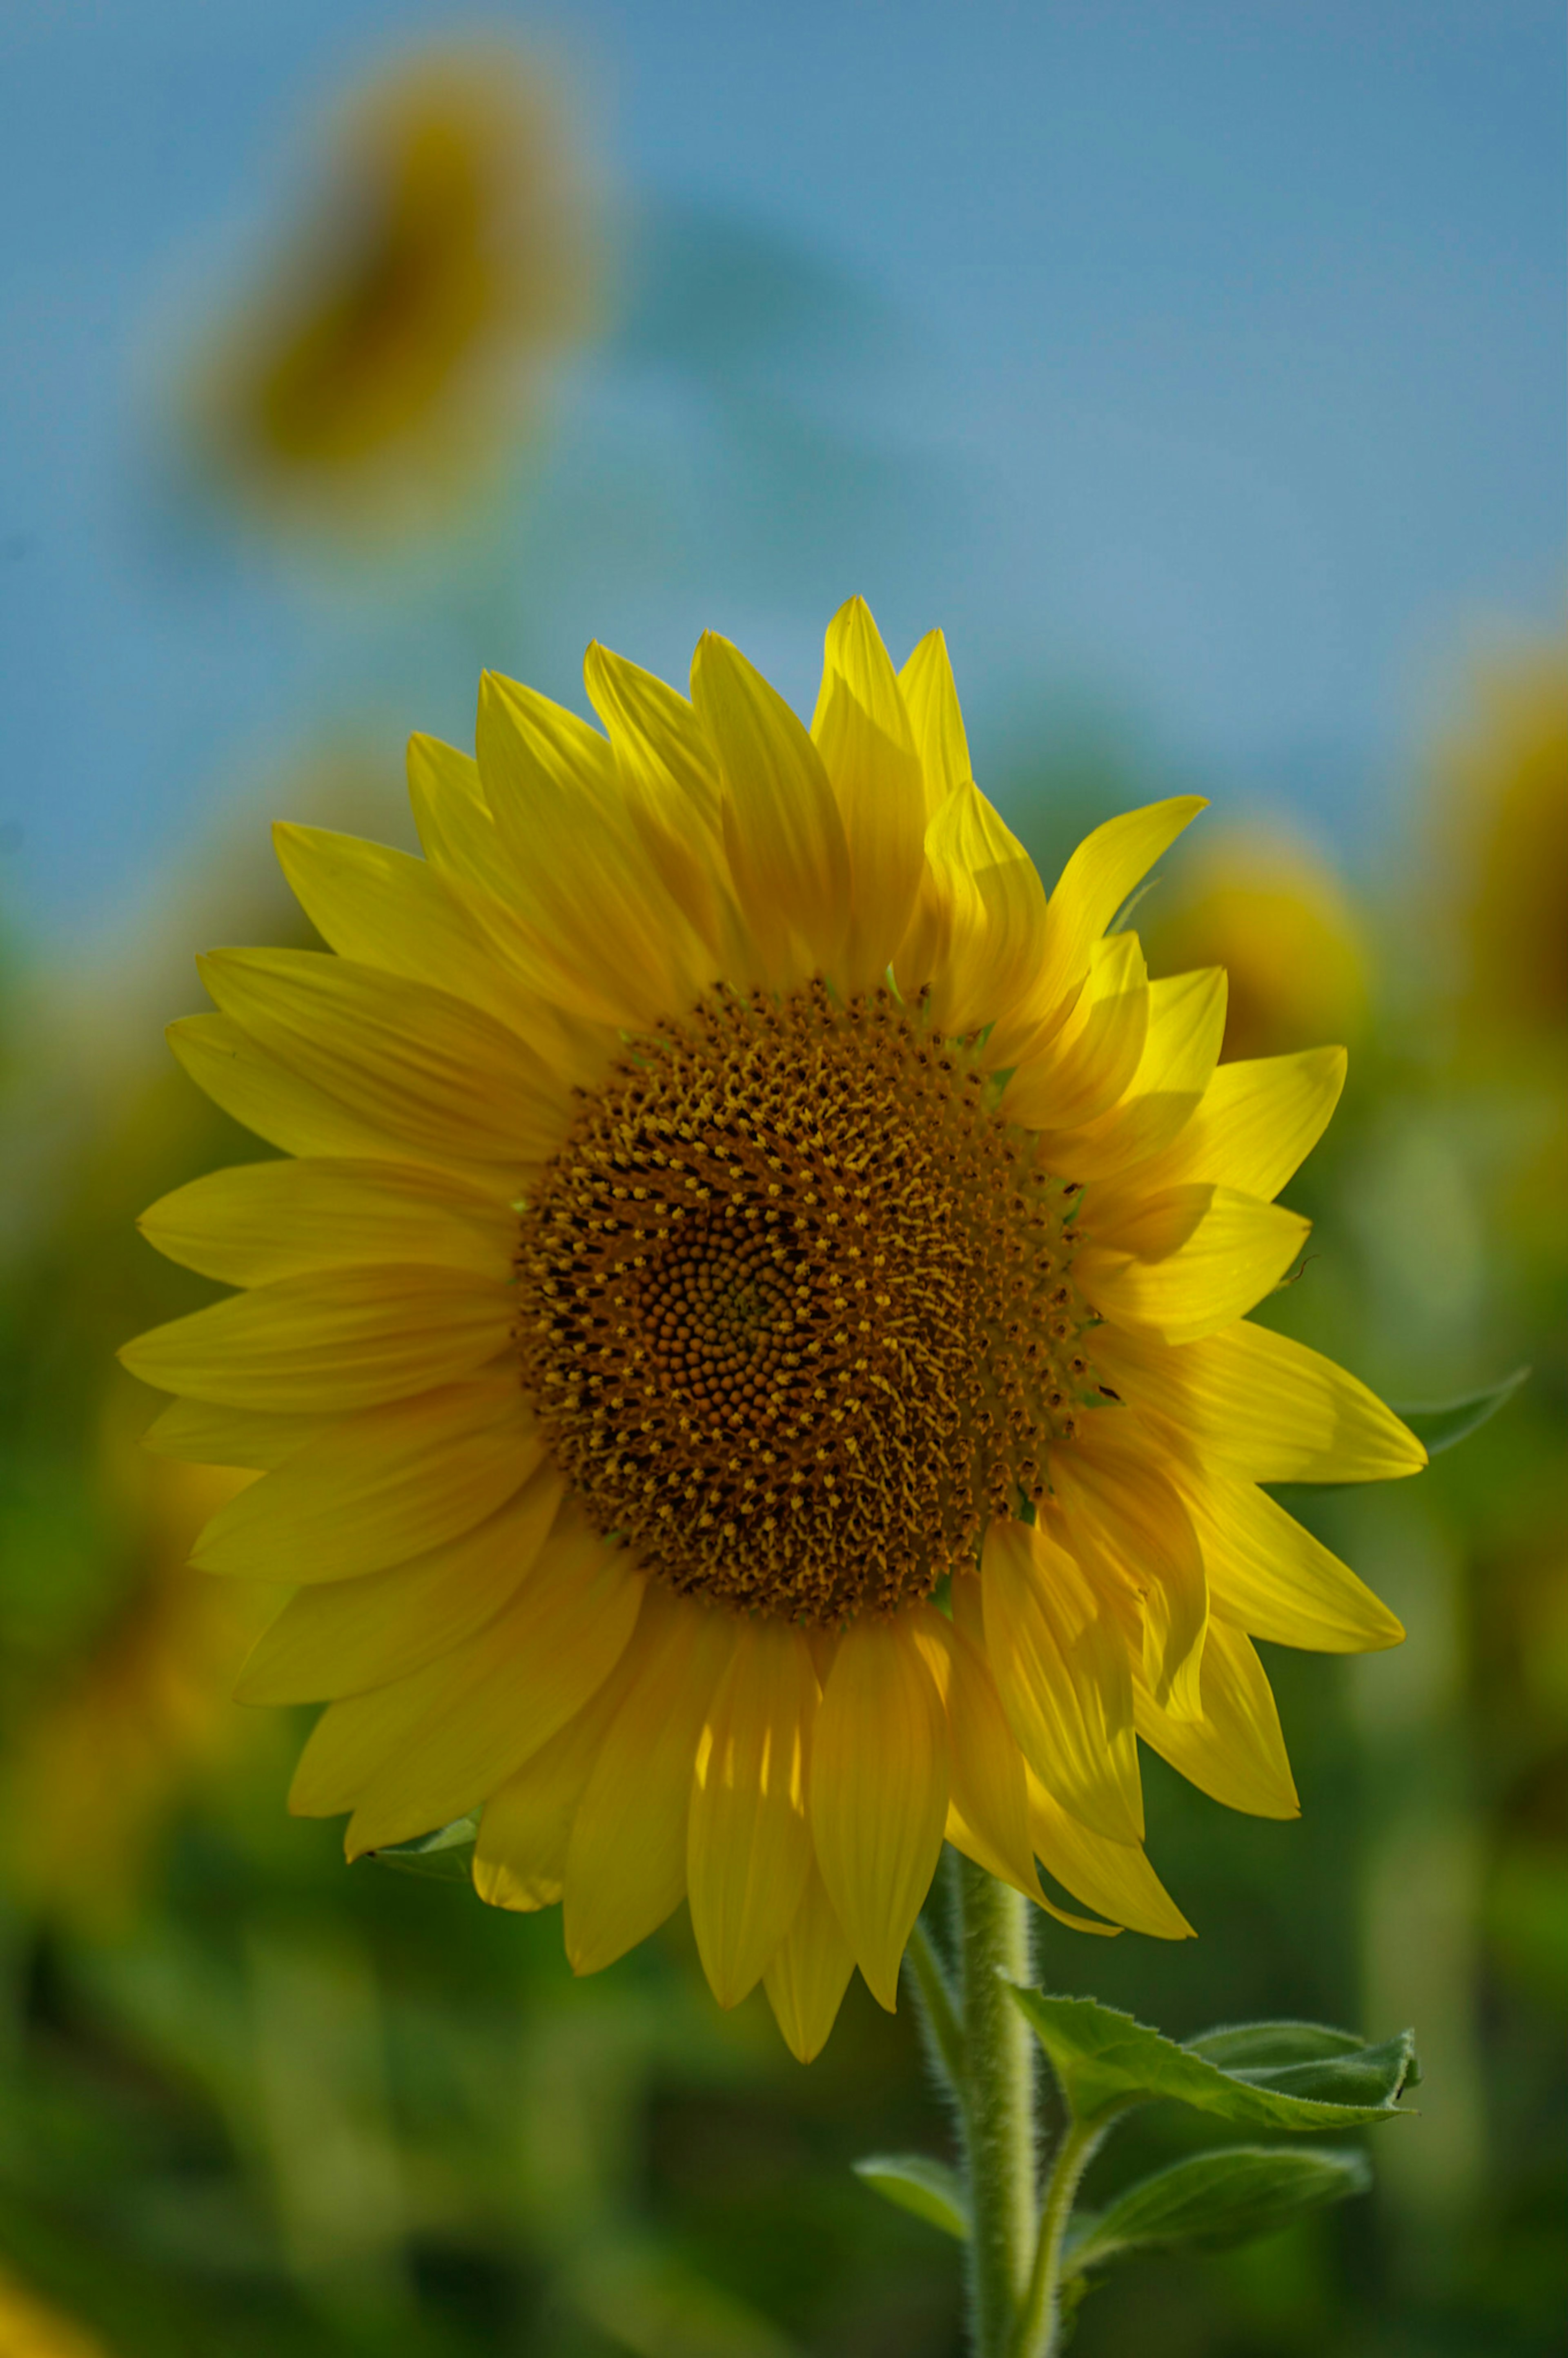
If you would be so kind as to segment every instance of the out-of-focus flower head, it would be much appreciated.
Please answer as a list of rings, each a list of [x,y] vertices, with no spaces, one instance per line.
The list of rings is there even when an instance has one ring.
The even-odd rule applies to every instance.
[[[212,459],[265,510],[293,521],[368,531],[375,540],[440,520],[492,477],[507,452],[538,426],[550,367],[590,331],[600,304],[600,257],[585,175],[557,86],[539,67],[500,41],[423,53],[383,71],[355,92],[329,123],[310,200],[259,284],[245,291],[196,376],[196,427]]]
[[[1350,1044],[1366,1026],[1369,988],[1368,958],[1357,914],[1340,880],[1314,852],[1281,830],[1252,827],[1225,832],[1185,863],[1138,914],[1152,956],[1174,971],[1222,965],[1229,974],[1229,995],[1223,1053],[1229,1059],[1292,1053],[1324,1040]]]
[[[1481,676],[1467,722],[1438,757],[1439,789],[1446,806],[1439,924],[1450,939],[1464,1029],[1491,1043],[1561,1037],[1568,1031],[1568,651],[1545,647]]]
[[[97,1478],[104,1485],[126,1563],[124,1585],[89,1645],[46,1671],[33,1703],[12,1729],[0,1767],[0,1837],[7,1884],[27,1905],[89,1929],[110,1929],[131,1917],[170,1812],[205,1780],[254,1744],[261,1733],[255,1716],[228,1698],[245,1653],[267,1614],[233,1586],[202,1578],[187,1562],[195,1538],[211,1513],[245,1483],[244,1476],[178,1465],[144,1453],[123,1414],[107,1420]]]

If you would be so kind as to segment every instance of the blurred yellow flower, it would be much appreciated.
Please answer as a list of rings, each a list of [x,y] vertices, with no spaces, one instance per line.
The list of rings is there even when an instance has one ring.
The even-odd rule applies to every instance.
[[[0,2266],[0,2351],[5,2358],[107,2358],[106,2345],[94,2334],[59,2312],[25,2287],[17,2277]]]
[[[1459,953],[1458,990],[1466,1028],[1497,1043],[1560,1037],[1568,1032],[1568,657],[1561,648],[1546,648],[1482,676],[1470,725],[1440,759],[1439,774],[1446,804],[1443,923]]]
[[[58,1667],[10,1734],[0,1765],[0,1849],[8,1885],[27,1904],[89,1929],[112,1929],[133,1914],[156,1844],[173,1808],[254,1734],[245,1714],[229,1699],[234,1678],[265,1614],[265,1605],[204,1578],[188,1564],[193,1541],[214,1511],[251,1478],[242,1474],[158,1460],[111,1424],[99,1473],[114,1495],[116,1524],[135,1557],[131,1578],[92,1644]]]
[[[267,506],[293,510],[308,522],[354,522],[382,535],[434,519],[490,476],[498,459],[537,424],[549,367],[590,330],[600,301],[600,265],[584,181],[557,90],[537,68],[500,43],[419,55],[382,74],[358,92],[334,123],[311,209],[260,287],[250,289],[199,380],[198,419],[213,454]]]
[[[1362,1032],[1368,1013],[1368,968],[1357,917],[1340,881],[1312,851],[1283,834],[1254,828],[1224,833],[1187,863],[1148,910],[1151,953],[1177,966],[1214,963],[1226,968],[1230,987],[1223,1052],[1229,1058],[1289,1053],[1326,1038],[1348,1044]]]
[[[295,1779],[297,1811],[351,1813],[350,1855],[401,1842],[482,1806],[474,1876],[484,1898],[520,1909],[561,1900],[573,1966],[595,1971],[649,1934],[687,1896],[706,1974],[726,2006],[762,1982],[797,2054],[821,2047],[855,1964],[886,2006],[944,1838],[1083,1931],[1189,1931],[1145,1859],[1138,1737],[1222,1802],[1278,1818],[1298,1807],[1269,1685],[1249,1636],[1342,1652],[1396,1642],[1394,1617],[1259,1486],[1412,1473],[1422,1447],[1352,1376],[1244,1317],[1299,1256],[1307,1224],[1271,1201],[1328,1122],[1345,1070],[1336,1048],[1219,1067],[1226,979],[1212,968],[1151,984],[1136,935],[1105,927],[1201,805],[1187,797],[1114,818],[1077,849],[1053,895],[972,780],[963,720],[939,633],[896,671],[859,600],[835,617],[810,731],[727,640],[704,637],[686,698],[596,645],[586,676],[603,735],[521,685],[486,676],[476,760],[416,738],[410,776],[426,860],[311,829],[279,829],[281,862],[330,952],[220,952],[203,964],[219,1012],[173,1026],[176,1052],[206,1089],[287,1157],[212,1174],[155,1205],[143,1227],[168,1255],[244,1291],[126,1347],[132,1372],[179,1397],[152,1429],[158,1450],[265,1470],[203,1532],[194,1560],[214,1573],[300,1584],[248,1661],[240,1692],[256,1702],[328,1701]],[[1036,1860],[1108,1922],[1065,1914],[1041,1887]]]

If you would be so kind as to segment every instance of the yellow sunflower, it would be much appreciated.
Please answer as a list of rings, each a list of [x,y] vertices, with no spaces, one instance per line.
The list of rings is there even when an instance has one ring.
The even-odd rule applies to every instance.
[[[702,639],[689,699],[596,644],[586,680],[603,733],[518,684],[484,678],[475,760],[419,737],[409,760],[424,860],[318,831],[279,829],[281,862],[330,952],[219,951],[203,967],[219,1011],[174,1025],[176,1053],[224,1108],[290,1156],[211,1175],[162,1200],[143,1224],[163,1251],[245,1291],[127,1346],[132,1370],[180,1397],[154,1427],[160,1449],[266,1471],[207,1528],[194,1560],[213,1572],[300,1584],[250,1659],[240,1693],[258,1702],[327,1701],[291,1794],[300,1813],[348,1812],[351,1856],[482,1810],[473,1874],[485,1899],[524,1910],[559,1901],[576,1970],[605,1966],[688,1899],[700,1959],[723,2006],[763,1982],[787,2041],[805,2059],[822,2046],[854,1964],[885,2006],[944,1838],[1055,1913],[1035,1864],[1104,1921],[1172,1938],[1190,1931],[1144,1857],[1138,1738],[1223,1802],[1281,1818],[1297,1810],[1273,1702],[1249,1636],[1336,1651],[1391,1644],[1400,1626],[1259,1484],[1400,1476],[1422,1465],[1422,1447],[1357,1380],[1244,1316],[1299,1257],[1306,1224],[1271,1201],[1328,1120],[1345,1063],[1337,1048],[1217,1067],[1226,982],[1212,969],[1150,983],[1136,936],[1108,929],[1132,888],[1201,806],[1186,797],[1112,819],[1075,852],[1053,894],[977,786],[941,634],[895,671],[863,602],[836,616],[810,730],[727,640]]]

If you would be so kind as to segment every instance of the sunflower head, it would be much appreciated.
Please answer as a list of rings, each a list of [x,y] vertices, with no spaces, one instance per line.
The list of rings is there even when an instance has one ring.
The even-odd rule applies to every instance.
[[[855,1964],[885,2005],[944,1837],[1085,1932],[1188,1931],[1143,1855],[1139,1740],[1230,1805],[1284,1817],[1297,1803],[1253,1636],[1342,1651],[1395,1641],[1393,1618],[1259,1486],[1412,1472],[1422,1447],[1353,1377],[1245,1316],[1297,1260],[1306,1224],[1272,1200],[1329,1119],[1345,1068],[1334,1047],[1217,1065],[1227,993],[1213,968],[1155,981],[1117,913],[1200,806],[1185,798],[1114,818],[1078,848],[1051,893],[975,781],[941,635],[895,669],[860,600],[836,616],[809,729],[724,639],[699,644],[688,698],[596,645],[586,668],[599,729],[503,678],[482,684],[475,758],[416,739],[410,778],[424,860],[310,830],[281,829],[279,854],[327,953],[216,952],[204,968],[219,1011],[173,1027],[179,1056],[224,1107],[285,1153],[181,1188],[145,1216],[156,1244],[241,1292],[126,1348],[134,1370],[179,1396],[154,1429],[160,1448],[264,1472],[203,1533],[195,1560],[213,1572],[299,1584],[250,1659],[241,1691],[254,1701],[326,1701],[293,1788],[297,1810],[349,1812],[351,1855],[481,1812],[474,1878],[486,1899],[520,1909],[561,1902],[574,1966],[607,1964],[688,1898],[700,1956],[724,2005],[762,1982],[797,2053],[821,2045]]]
[[[198,373],[197,403],[204,438],[223,468],[266,506],[369,524],[426,519],[470,491],[536,417],[548,367],[589,330],[598,308],[599,267],[589,208],[558,93],[536,68],[498,44],[424,54],[384,72],[357,92],[332,124],[306,214]]]

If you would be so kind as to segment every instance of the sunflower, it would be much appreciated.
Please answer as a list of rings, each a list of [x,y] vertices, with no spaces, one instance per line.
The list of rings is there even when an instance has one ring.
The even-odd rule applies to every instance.
[[[281,862],[329,952],[219,951],[203,967],[218,1011],[174,1025],[173,1046],[203,1087],[287,1156],[206,1177],[155,1205],[143,1227],[165,1253],[245,1290],[127,1346],[132,1370],[179,1397],[153,1428],[160,1449],[265,1471],[208,1526],[194,1560],[212,1572],[299,1584],[251,1656],[239,1692],[255,1702],[326,1701],[290,1796],[303,1814],[348,1812],[351,1857],[481,1811],[473,1877],[486,1900],[522,1910],[562,1901],[567,1954],[579,1973],[608,1965],[688,1899],[700,1960],[722,2006],[763,1982],[786,2039],[804,2060],[821,2048],[855,1964],[884,2006],[944,1840],[1083,1931],[1190,1931],[1144,1856],[1139,1738],[1224,1803],[1283,1818],[1298,1806],[1254,1637],[1346,1652],[1396,1642],[1400,1625],[1260,1484],[1401,1476],[1423,1463],[1422,1445],[1348,1373],[1243,1316],[1297,1260],[1306,1224],[1271,1201],[1329,1120],[1345,1066],[1336,1048],[1217,1067],[1227,991],[1217,970],[1150,982],[1135,934],[1109,929],[1131,890],[1202,806],[1186,797],[1116,817],[1079,846],[1052,894],[975,783],[943,638],[931,633],[897,673],[860,600],[836,616],[810,730],[726,639],[704,636],[687,699],[596,644],[585,670],[603,734],[523,686],[486,676],[474,760],[416,737],[409,767],[424,861],[339,836],[281,827]]]
[[[421,524],[466,492],[538,413],[547,369],[589,332],[599,307],[600,269],[583,178],[558,92],[535,67],[503,44],[435,50],[398,63],[358,90],[330,128],[319,183],[297,233],[246,297],[234,322],[194,373],[197,433],[223,468],[273,506],[292,506],[313,521],[324,512],[384,528],[387,517]]]

